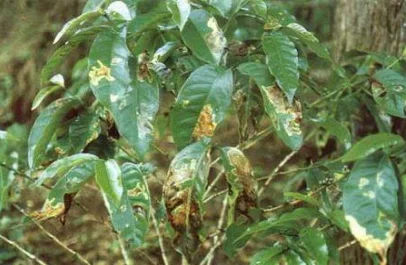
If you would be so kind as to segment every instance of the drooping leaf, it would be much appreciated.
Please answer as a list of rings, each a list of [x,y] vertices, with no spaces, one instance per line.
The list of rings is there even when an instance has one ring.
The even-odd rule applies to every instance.
[[[279,262],[280,256],[284,251],[287,248],[277,243],[271,247],[267,249],[257,252],[252,258],[250,262],[250,265],[277,265],[281,264]]]
[[[188,0],[171,0],[167,1],[167,6],[171,13],[172,13],[172,17],[173,19],[177,24],[180,30],[182,30],[184,26],[188,19],[189,15],[191,11],[191,6]]]
[[[120,205],[122,197],[124,193],[124,189],[123,187],[121,171],[118,165],[115,160],[109,160],[105,161],[98,161],[95,166],[96,176],[96,181],[102,191],[113,204],[117,207]]]
[[[239,65],[237,69],[241,74],[251,76],[249,77],[253,78],[259,88],[263,86],[267,87],[271,86],[274,82],[274,79],[270,74],[267,66],[263,64],[256,62],[247,62]]]
[[[302,241],[304,246],[307,250],[311,256],[316,262],[316,264],[321,265],[327,265],[328,263],[329,257],[327,244],[324,236],[322,232],[315,228],[309,227],[302,229],[300,233],[300,237]]]
[[[273,32],[263,36],[262,41],[263,49],[267,57],[267,64],[273,76],[275,77],[279,87],[283,90],[287,97],[289,104],[293,101],[293,98],[298,87],[299,73],[298,68],[299,64],[298,59],[298,53],[293,42],[285,35],[280,32]]]
[[[340,159],[344,162],[348,162],[360,159],[365,157],[381,149],[386,148],[392,146],[400,145],[404,144],[404,140],[401,136],[393,134],[387,133],[377,133],[379,134],[370,135],[363,138],[358,142]]]
[[[40,185],[46,180],[60,176],[64,174],[72,168],[88,162],[96,161],[99,159],[97,156],[90,154],[80,153],[82,154],[77,154],[67,157],[58,160],[54,162],[43,171],[38,179],[36,180],[35,185],[39,186]]]
[[[206,188],[209,169],[209,154],[208,152],[210,147],[208,139],[203,139],[200,141],[188,146],[178,153],[172,161],[163,188],[163,197],[165,204],[169,222],[176,232],[174,243],[179,250],[190,260],[192,257],[200,241],[198,235],[198,233],[202,225],[204,210],[203,198]]]
[[[250,163],[246,156],[237,148],[229,147],[221,148],[222,154],[222,160],[226,173],[229,191],[228,192],[228,206],[229,208],[227,221],[230,226],[238,215],[243,215],[247,217],[249,221],[253,221],[259,218],[254,218],[251,211],[258,208],[258,199],[257,197],[258,185],[253,175],[253,171]]]
[[[265,87],[261,86],[260,89],[263,98],[265,110],[270,118],[275,129],[276,133],[281,140],[289,147],[294,150],[298,150],[302,146],[303,140],[303,134],[300,125],[302,115],[300,103],[297,100],[293,105],[289,105],[287,100],[282,93],[278,86]]]
[[[289,36],[299,39],[302,42],[307,45],[310,50],[311,50],[320,57],[329,60],[331,60],[328,50],[324,47],[314,35],[314,34],[308,31],[301,25],[297,23],[291,23],[284,27],[282,31]]]
[[[75,153],[81,152],[90,142],[96,139],[99,135],[101,130],[99,117],[96,113],[91,111],[88,111],[75,118],[75,120],[70,124],[69,129],[69,141]]]
[[[40,90],[37,94],[33,102],[31,110],[35,110],[48,96],[62,89],[62,87],[58,86],[50,86]]]
[[[195,10],[190,13],[189,18],[182,30],[182,38],[187,47],[191,50],[196,57],[208,63],[215,64],[219,64],[222,55],[226,46],[226,40],[222,31],[219,27],[215,18],[206,11],[204,10]]]
[[[216,127],[224,118],[229,105],[230,106],[233,89],[233,79],[231,70],[225,70],[219,67],[208,65],[204,65],[193,72],[185,82],[180,90],[170,117],[171,119],[171,128],[175,142],[179,148],[186,146],[193,139],[200,139],[205,136],[212,137]]]
[[[391,162],[387,156],[381,153],[377,153],[358,161],[352,169],[343,191],[343,202],[345,217],[349,224],[350,230],[354,237],[358,240],[362,247],[371,252],[376,253],[385,259],[387,250],[393,241],[398,229],[399,222],[398,203],[398,184],[395,171]]]
[[[94,21],[98,18],[103,15],[103,12],[99,10],[94,10],[96,11],[91,11],[84,13],[81,15],[71,20],[64,25],[60,32],[59,31],[53,42],[53,44],[57,43],[63,36],[69,37],[72,35],[81,28],[84,24],[93,22]]]
[[[33,213],[29,215],[38,220],[43,220],[58,216],[62,214],[69,209],[71,201],[73,197],[83,186],[88,180],[94,176],[94,165],[93,161],[90,161],[70,168],[52,188],[49,193],[45,202],[41,210]]]
[[[146,82],[140,82],[135,78],[131,81],[128,65],[129,53],[126,44],[125,31],[120,33],[112,32],[104,32],[100,34],[93,44],[89,56],[89,75],[91,88],[96,97],[105,107],[111,111],[113,115],[120,133],[134,149],[139,156],[143,158],[149,149],[152,139],[153,120],[158,109],[159,97],[157,88]]]
[[[80,105],[80,101],[78,99],[71,97],[59,99],[55,101],[42,111],[32,127],[28,141],[28,160],[30,168],[33,169],[39,165],[43,161],[46,148],[51,139],[55,132],[56,128],[58,128],[60,122],[68,111]]]
[[[57,68],[65,61],[65,57],[73,51],[77,47],[83,42],[90,39],[100,32],[108,29],[108,27],[104,25],[100,25],[98,26],[94,26],[81,30],[77,32],[65,43],[62,46],[55,50],[51,57],[48,60],[45,65],[42,69],[41,74],[41,84],[46,84],[53,74],[59,70]]]

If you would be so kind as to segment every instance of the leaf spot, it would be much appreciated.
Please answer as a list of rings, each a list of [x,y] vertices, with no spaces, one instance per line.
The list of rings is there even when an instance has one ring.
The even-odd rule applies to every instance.
[[[97,86],[102,79],[106,79],[108,81],[115,81],[115,79],[112,75],[111,77],[111,68],[110,68],[106,66],[99,60],[97,60],[97,62],[99,65],[99,67],[93,66],[91,71],[89,73],[90,83],[93,85]]]
[[[366,178],[360,178],[358,187],[361,189],[367,185],[369,184],[369,180]]]
[[[196,139],[200,139],[205,136],[206,136],[210,137],[214,135],[214,129],[215,131],[217,125],[214,120],[215,116],[213,113],[213,110],[210,104],[206,104],[203,108],[199,115],[198,120],[193,132],[193,137]]]

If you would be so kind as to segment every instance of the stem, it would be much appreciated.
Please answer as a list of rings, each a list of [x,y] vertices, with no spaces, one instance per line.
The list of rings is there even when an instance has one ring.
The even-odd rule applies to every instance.
[[[19,245],[15,242],[7,238],[0,234],[0,239],[1,239],[10,245],[14,247],[22,253],[28,257],[32,260],[36,262],[41,265],[47,265],[46,263],[37,257],[33,254],[29,252],[24,249]]]
[[[126,248],[124,240],[119,236],[121,235],[117,235],[117,236],[119,243],[121,251],[124,261],[126,265],[133,265],[132,261],[130,257]]]
[[[169,265],[168,259],[166,253],[166,251],[161,233],[160,232],[159,226],[157,221],[155,217],[155,211],[151,211],[151,219],[152,219],[155,230],[158,236],[159,244],[161,250],[161,254],[164,265]]]
[[[79,261],[83,264],[90,265],[91,263],[85,259],[78,253],[75,251],[71,249],[63,243],[55,236],[48,231],[39,223],[36,220],[32,219],[31,221],[41,230],[51,239],[58,245],[71,254]],[[14,207],[24,215],[27,217],[30,217],[21,207],[16,204],[13,204]]]

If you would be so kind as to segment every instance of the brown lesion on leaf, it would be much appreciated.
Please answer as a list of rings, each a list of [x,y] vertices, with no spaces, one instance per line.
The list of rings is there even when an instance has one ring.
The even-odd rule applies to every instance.
[[[212,137],[216,128],[217,125],[214,120],[214,115],[213,110],[210,104],[208,104],[203,106],[203,108],[200,113],[195,127],[192,134],[193,138],[198,140],[206,136],[208,137]]]
[[[36,211],[30,214],[30,218],[31,217],[35,220],[39,221],[40,220],[44,220],[60,216],[65,213],[65,205],[63,202],[59,202],[55,204],[54,205],[54,200],[49,200],[47,199],[43,207],[40,211]]]
[[[99,60],[97,60],[99,67],[96,66],[92,66],[92,68],[89,74],[90,83],[93,85],[97,86],[102,79],[106,79],[108,81],[115,81],[115,79],[111,74],[111,68],[110,68],[106,66]]]

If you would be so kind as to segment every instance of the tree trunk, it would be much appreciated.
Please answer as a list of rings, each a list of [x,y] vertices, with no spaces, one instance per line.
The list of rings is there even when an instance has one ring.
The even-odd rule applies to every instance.
[[[339,59],[343,52],[354,50],[384,52],[394,55],[401,55],[406,42],[406,0],[336,0],[337,4],[335,13],[334,40],[335,45],[334,54],[336,59]]]

